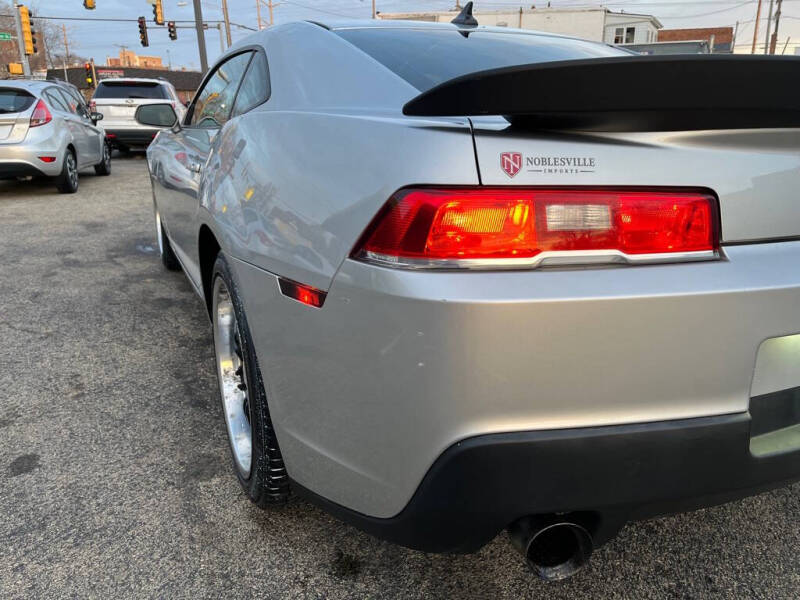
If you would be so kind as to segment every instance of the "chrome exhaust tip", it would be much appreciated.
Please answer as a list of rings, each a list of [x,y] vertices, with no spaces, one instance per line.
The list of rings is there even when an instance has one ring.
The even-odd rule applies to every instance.
[[[556,516],[554,517],[527,517],[520,519],[511,525],[509,532],[513,546],[523,555],[530,568],[542,579],[548,581],[556,581],[568,578],[577,573],[588,561],[593,550],[593,542],[591,534],[580,524]]]

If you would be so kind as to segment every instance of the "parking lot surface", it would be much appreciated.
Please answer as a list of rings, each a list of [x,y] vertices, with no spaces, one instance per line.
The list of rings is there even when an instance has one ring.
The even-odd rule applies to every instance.
[[[2,243],[0,302],[0,587],[0,598],[222,597],[303,598],[798,598],[800,589],[800,484],[721,507],[626,526],[617,540],[597,551],[588,567],[566,583],[547,584],[534,578],[503,534],[476,555],[428,555],[381,542],[300,501],[278,510],[260,511],[241,493],[231,469],[228,446],[218,404],[209,325],[202,305],[182,275],[162,270],[154,240],[150,186],[143,157],[115,158],[110,178],[83,173],[77,195],[59,195],[50,182],[0,182],[0,239]]]

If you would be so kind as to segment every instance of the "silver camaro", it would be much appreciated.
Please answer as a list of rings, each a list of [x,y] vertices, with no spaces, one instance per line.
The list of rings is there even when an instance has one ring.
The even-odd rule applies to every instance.
[[[800,95],[796,91],[800,62],[793,58],[718,56],[637,56],[606,45],[535,32],[479,27],[465,18],[454,24],[393,22],[291,23],[257,33],[236,45],[209,71],[183,121],[160,133],[148,150],[158,238],[165,267],[182,269],[210,311],[221,395],[236,475],[252,501],[263,507],[299,494],[376,536],[423,551],[475,551],[505,528],[534,571],[548,580],[571,575],[628,521],[722,502],[800,479]],[[152,115],[139,115],[144,124],[160,124]]]

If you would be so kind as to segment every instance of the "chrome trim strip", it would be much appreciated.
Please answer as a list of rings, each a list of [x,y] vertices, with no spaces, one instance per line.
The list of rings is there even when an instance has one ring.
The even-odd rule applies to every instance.
[[[618,264],[656,264],[716,260],[720,259],[720,253],[712,250],[707,251],[641,254],[632,255],[616,250],[596,250],[592,251],[551,251],[541,253],[533,257],[525,258],[471,259],[456,260],[452,259],[400,259],[387,255],[366,251],[354,258],[380,266],[415,270],[428,269],[485,270],[514,269],[532,269],[543,266],[564,266]]]

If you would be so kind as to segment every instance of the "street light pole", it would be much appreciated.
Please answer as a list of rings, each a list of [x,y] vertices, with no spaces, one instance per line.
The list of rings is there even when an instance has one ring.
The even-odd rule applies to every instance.
[[[257,14],[257,18],[258,28],[259,32],[262,28],[261,11],[261,0],[256,0]]]
[[[19,10],[19,6],[16,2],[13,4],[13,8],[18,44],[23,70],[23,74],[27,77],[31,76],[30,68],[25,50],[23,35]]]
[[[203,20],[201,4],[201,0],[193,0],[194,8],[195,22],[201,70],[204,75],[208,69],[208,63],[203,25]]]

